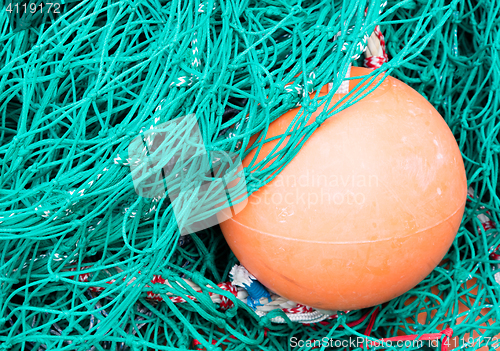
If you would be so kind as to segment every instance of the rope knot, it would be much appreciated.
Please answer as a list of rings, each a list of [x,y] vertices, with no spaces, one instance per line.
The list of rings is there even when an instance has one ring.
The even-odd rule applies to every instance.
[[[95,89],[92,89],[88,91],[88,95],[87,96],[89,99],[96,100],[96,99],[98,95]]]
[[[295,14],[299,13],[303,11],[302,7],[300,5],[296,5],[294,6],[293,6],[291,10],[291,14]]]
[[[318,105],[319,105],[317,101],[314,101],[310,102],[306,108],[306,109],[309,113],[313,113],[318,109]]]
[[[66,67],[62,66],[61,66],[56,70],[55,75],[60,78],[64,78],[66,75]]]
[[[338,313],[338,317],[337,317],[340,324],[341,325],[345,325],[347,318],[345,314],[346,313]]]
[[[33,53],[37,54],[38,53],[41,51],[41,46],[39,45],[34,45],[32,48]]]
[[[12,348],[12,343],[7,341],[5,342],[0,345],[0,349],[9,350],[13,349]]]
[[[489,177],[491,172],[490,173],[490,169],[488,165],[483,165],[483,173],[485,177]]]
[[[326,115],[323,113],[322,113],[316,118],[315,122],[319,127],[326,119]]]
[[[136,346],[136,343],[134,335],[130,334],[128,334],[125,339],[125,343],[129,346]]]
[[[280,16],[282,14],[280,10],[279,9],[275,7],[271,7],[266,10],[266,16]]]

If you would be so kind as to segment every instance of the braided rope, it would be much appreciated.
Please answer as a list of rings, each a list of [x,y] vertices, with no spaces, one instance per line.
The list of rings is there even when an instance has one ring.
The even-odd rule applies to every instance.
[[[384,63],[388,62],[388,56],[386,52],[385,40],[378,24],[374,31],[368,39],[367,48],[365,52],[365,56],[364,63],[365,67],[375,69],[381,67]]]
[[[272,292],[270,301],[261,298],[262,304],[256,306],[255,311],[259,316],[263,316],[270,312],[278,309],[283,311],[288,318],[293,322],[306,323],[315,323],[335,316],[335,314],[329,315],[314,310],[310,307],[290,301]],[[244,287],[237,286],[230,282],[224,282],[216,285],[221,289],[229,292],[242,302],[247,303],[248,292]],[[156,293],[150,290],[146,292],[146,299],[161,302],[166,298],[175,303],[185,303],[186,299],[168,292],[166,294]],[[219,304],[221,310],[226,310],[234,306],[233,302],[225,296],[217,293],[209,292],[209,296],[213,303]],[[154,275],[150,283],[147,287],[152,287],[155,285],[163,285],[173,288],[172,284],[160,275]],[[188,279],[184,278],[183,282],[194,291],[200,293],[204,291],[200,286]],[[92,281],[92,275],[88,273],[78,275],[78,281],[86,283]],[[98,293],[104,291],[105,287],[92,286],[88,288],[90,292]],[[272,322],[281,323],[286,323],[285,318],[277,316],[271,319]],[[197,297],[186,295],[190,300],[197,301]],[[112,284],[116,281],[112,279],[105,284]],[[90,266],[82,267],[84,270],[90,268]],[[132,284],[135,279],[133,279],[127,283]],[[118,272],[122,272],[120,269],[115,267]],[[126,276],[121,280],[126,281]],[[182,286],[177,281],[176,285]],[[68,278],[73,279],[73,275]]]

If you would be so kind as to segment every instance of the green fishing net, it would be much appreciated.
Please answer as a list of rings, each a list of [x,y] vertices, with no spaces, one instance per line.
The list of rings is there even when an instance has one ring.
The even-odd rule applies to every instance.
[[[500,207],[498,187],[500,56],[500,2],[493,0],[372,1],[270,0],[173,0],[71,1],[59,2],[42,14],[21,13],[30,2],[0,1],[0,350],[179,350],[192,349],[263,350],[308,350],[312,349],[361,350],[361,345],[350,342],[370,330],[369,339],[438,333],[450,327],[457,336],[471,335],[462,349],[493,348],[499,332],[499,279],[494,277],[500,265],[494,250],[500,243],[496,230]],[[319,123],[306,124],[312,112],[333,96],[350,64],[362,67],[366,41],[378,24],[385,37],[389,61],[366,79],[387,73],[409,84],[428,99],[447,121],[463,153],[470,192],[461,228],[443,263],[414,289],[384,305],[359,311],[339,312],[336,317],[312,324],[295,323],[278,309],[263,316],[217,284],[230,281],[229,271],[237,262],[216,225],[181,238],[178,223],[187,213],[176,213],[168,197],[139,196],[134,183],[129,145],[147,130],[182,116],[194,115],[206,149],[243,157],[268,140],[249,138],[265,130],[270,123],[300,103],[301,113],[281,145],[265,160],[245,168],[246,191],[252,193],[274,178],[321,123],[369,92],[360,90],[320,114]],[[169,177],[195,169],[194,165],[174,164]],[[444,336],[436,344],[410,345],[404,349],[440,349]],[[326,97],[317,95],[318,88],[332,82],[334,88]],[[311,344],[324,338],[341,341],[345,346]],[[222,295],[226,310],[210,299],[210,292]],[[203,288],[197,292],[184,283],[188,280]],[[217,209],[208,208],[198,211],[209,216]],[[284,323],[271,322],[281,316]],[[383,349],[403,349],[385,345]]]

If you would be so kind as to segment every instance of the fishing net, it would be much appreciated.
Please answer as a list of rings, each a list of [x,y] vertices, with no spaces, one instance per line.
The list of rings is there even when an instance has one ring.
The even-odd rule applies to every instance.
[[[374,341],[399,337],[383,349],[403,349],[395,343],[406,335],[420,336],[424,344],[405,345],[405,349],[439,349],[455,334],[468,350],[495,346],[499,313],[499,256],[495,251],[500,242],[496,230],[500,206],[498,187],[500,55],[499,2],[493,0],[373,1],[224,1],[175,0],[69,1],[40,6],[41,14],[28,14],[31,2],[0,2],[0,249],[1,283],[0,348],[7,350],[171,350],[198,349],[259,350],[362,349],[356,338]],[[224,175],[244,186],[236,187],[233,206],[274,178],[321,123],[368,94],[367,88],[359,90],[321,112],[317,123],[307,124],[312,112],[333,97],[351,65],[362,67],[366,45],[377,25],[384,35],[389,60],[364,80],[390,74],[412,86],[432,103],[448,123],[463,153],[470,192],[461,228],[444,261],[417,287],[384,305],[357,311],[339,311],[334,315],[298,320],[293,316],[317,313],[308,307],[283,304],[264,312],[249,304],[243,289],[230,283],[230,271],[237,262],[217,226],[203,228],[190,235],[180,236],[191,212],[176,209],[169,197],[155,192],[165,177],[176,190],[186,185],[177,178],[195,182],[196,161],[161,164],[162,158],[150,160],[154,170],[167,169],[169,174],[135,168],[144,154],[140,142],[145,140],[180,160],[188,159],[178,152],[175,138],[156,145],[154,140],[165,138],[170,127],[181,137],[194,127],[210,162],[218,164],[211,180]],[[299,103],[302,109],[287,138],[264,160],[242,169],[236,161],[269,140],[249,139]],[[197,220],[204,221],[226,205],[213,206],[214,201],[199,201],[200,191],[183,202],[184,208],[196,209]],[[330,94],[319,97],[319,88],[330,83]],[[184,116],[196,116],[175,124],[168,123]],[[197,147],[189,155],[201,155]]]

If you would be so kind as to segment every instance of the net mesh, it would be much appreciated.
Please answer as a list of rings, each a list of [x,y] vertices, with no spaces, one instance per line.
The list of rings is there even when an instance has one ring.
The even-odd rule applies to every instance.
[[[476,337],[475,342],[462,347],[472,350],[489,345],[493,349],[500,327],[495,323],[499,315],[498,257],[494,251],[500,243],[496,230],[500,206],[498,187],[500,55],[499,2],[494,0],[376,1],[178,1],[137,0],[113,1],[60,2],[59,13],[48,12],[45,17],[15,16],[23,4],[10,1],[1,3],[0,24],[0,282],[0,348],[8,350],[150,350],[198,349],[279,350],[347,347],[312,343],[325,338],[342,342],[354,351],[362,346],[351,341],[368,333],[371,340],[407,335],[438,333],[451,326],[454,335]],[[136,192],[128,161],[128,144],[146,128],[186,115],[195,114],[207,149],[236,153],[242,158],[249,152],[250,138],[300,102],[300,117],[283,146],[260,163],[253,163],[244,170],[249,194],[270,181],[294,157],[321,122],[338,112],[340,103],[324,111],[314,124],[305,125],[314,110],[333,96],[350,64],[362,66],[365,43],[378,24],[385,37],[389,60],[372,75],[389,74],[409,84],[428,99],[444,117],[455,136],[464,158],[470,192],[461,228],[443,263],[414,289],[384,305],[358,311],[340,312],[333,318],[314,324],[294,323],[279,308],[262,317],[219,283],[229,281],[229,272],[236,262],[217,226],[181,238],[174,212],[167,198],[141,198]],[[368,92],[360,91],[342,100],[344,109]],[[334,89],[325,97],[313,93],[330,82]],[[442,347],[418,343],[407,350]],[[198,292],[184,282],[188,279],[203,288]],[[220,304],[210,299],[210,293],[222,295]],[[285,323],[271,323],[271,319],[281,315]],[[266,141],[259,139],[251,145],[257,148]],[[272,167],[263,167],[272,159]]]

